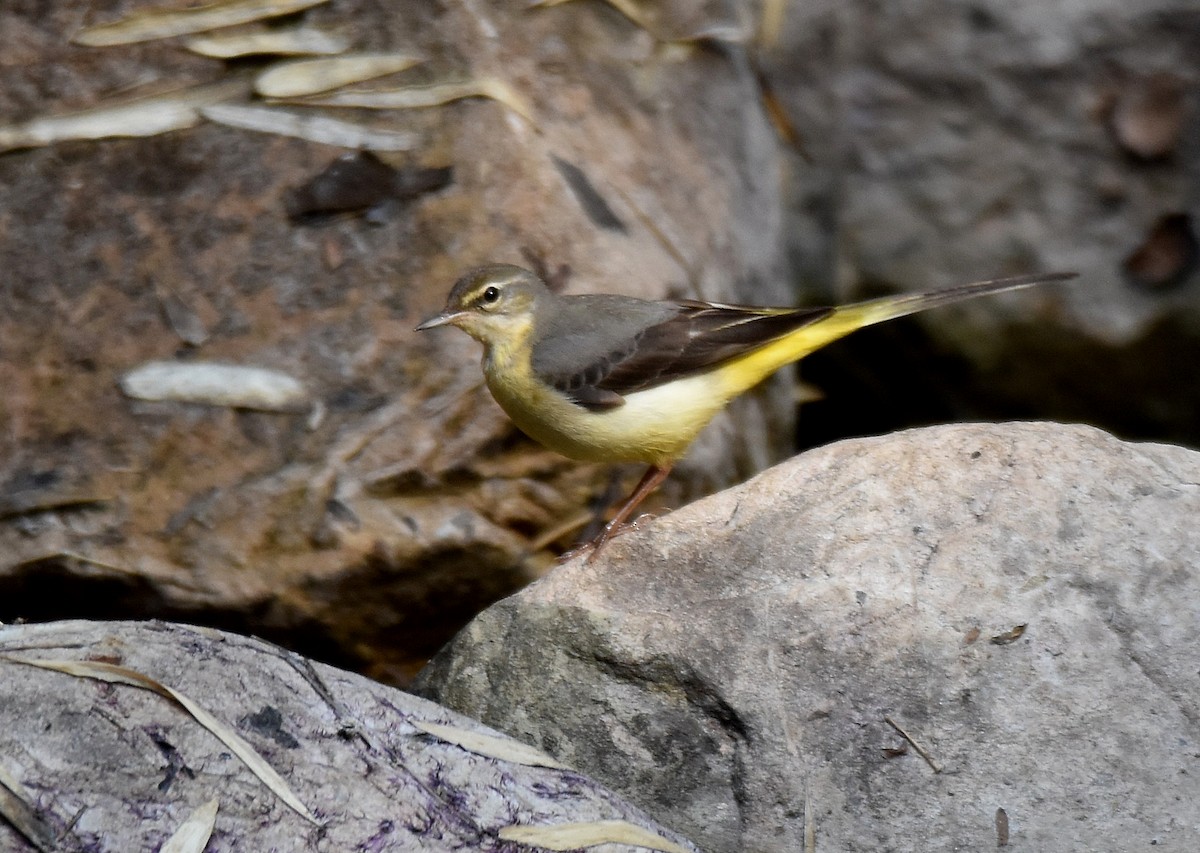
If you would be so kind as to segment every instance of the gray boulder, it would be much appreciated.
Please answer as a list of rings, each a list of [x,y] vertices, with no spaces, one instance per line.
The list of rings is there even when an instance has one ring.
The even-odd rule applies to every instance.
[[[810,839],[818,850],[981,850],[1005,845],[1029,851],[1196,849],[1200,833],[1200,454],[1174,446],[1126,443],[1093,428],[1052,424],[943,426],[826,446],[616,539],[595,563],[576,560],[476,618],[418,678],[419,692],[522,739],[603,780],[710,851],[800,851]]]
[[[0,626],[0,851],[42,850],[129,853],[156,851],[199,807],[216,802],[211,839],[187,851],[370,851],[376,853],[459,851],[518,853],[531,849],[522,838],[551,846],[555,838],[618,839],[599,847],[607,853],[636,853],[650,848],[677,853],[698,853],[688,841],[649,822],[643,813],[602,787],[540,753],[426,701],[255,640],[221,632],[168,623],[76,623]],[[163,688],[157,692],[30,665],[38,661],[67,669],[83,666],[107,678],[149,679]],[[253,774],[249,764],[257,756],[277,778]]]
[[[1200,102],[1197,98],[1197,6],[1194,0],[1090,0],[1080,3],[926,0],[885,3],[853,1],[788,3],[779,43],[763,55],[764,70],[800,134],[806,156],[789,187],[791,254],[807,283],[824,282],[828,301],[862,294],[864,287],[951,282],[971,273],[1063,268],[1081,272],[1079,285],[1044,291],[1036,317],[1028,299],[992,300],[921,318],[921,330],[986,376],[986,396],[940,372],[936,402],[949,412],[923,421],[962,420],[962,411],[986,419],[1026,412],[1061,420],[1087,420],[1128,435],[1157,436],[1194,446],[1198,443],[1197,318],[1200,313],[1200,194]],[[849,380],[881,395],[894,391],[869,379],[903,360],[915,366],[895,372],[897,384],[912,376],[910,396],[924,392],[926,349],[881,332],[848,343]],[[1129,406],[1128,385],[1137,385],[1143,405]],[[808,378],[822,384],[817,362]]]

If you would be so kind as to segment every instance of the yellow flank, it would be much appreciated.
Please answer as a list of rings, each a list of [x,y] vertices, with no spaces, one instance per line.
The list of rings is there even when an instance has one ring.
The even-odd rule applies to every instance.
[[[730,396],[721,396],[715,374],[703,374],[628,395],[623,406],[598,412],[583,408],[535,377],[530,364],[531,348],[526,341],[533,327],[529,321],[508,325],[503,336],[493,338],[485,350],[482,365],[489,391],[522,432],[551,449],[571,458],[589,461],[663,463],[679,458],[702,427],[726,404]]]
[[[535,380],[527,362],[523,366],[501,371],[486,371],[487,383],[494,397],[509,416],[526,434],[556,452],[575,459],[606,462],[643,462],[654,465],[667,464],[682,456],[695,436],[728,401],[715,393],[718,384],[713,373],[698,375],[627,395],[624,405],[604,411],[590,411],[570,401],[557,391]]]

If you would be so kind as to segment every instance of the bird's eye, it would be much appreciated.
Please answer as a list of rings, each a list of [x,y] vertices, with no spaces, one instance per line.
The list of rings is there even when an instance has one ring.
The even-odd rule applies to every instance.
[[[484,291],[482,295],[483,301],[487,303],[493,303],[497,301],[500,295],[500,291],[498,287],[494,286],[489,286]]]

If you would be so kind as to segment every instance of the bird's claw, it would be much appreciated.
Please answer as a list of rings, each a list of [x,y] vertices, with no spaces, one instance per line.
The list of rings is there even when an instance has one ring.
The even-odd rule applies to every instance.
[[[641,525],[658,517],[656,513],[643,513],[632,521],[606,525],[596,537],[565,552],[556,559],[556,564],[562,564],[570,561],[584,554],[588,554],[586,562],[590,564],[595,560],[602,549],[613,538],[640,529]]]

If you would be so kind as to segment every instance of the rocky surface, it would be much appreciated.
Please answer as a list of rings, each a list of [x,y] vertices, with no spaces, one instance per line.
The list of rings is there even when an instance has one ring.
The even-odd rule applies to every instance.
[[[421,693],[540,747],[609,784],[713,853],[803,850],[809,832],[818,850],[1141,850],[1193,850],[1200,839],[1200,532],[1200,454],[1176,446],[1126,443],[1090,427],[1032,423],[952,426],[842,442],[809,453],[616,539],[596,562],[573,561],[479,616],[420,674]]]
[[[604,839],[641,831],[641,845],[614,842],[601,848],[612,853],[635,853],[653,845],[665,851],[698,853],[687,840],[650,822],[643,813],[576,772],[549,766],[550,759],[431,703],[255,640],[171,623],[64,623],[0,626],[0,816],[0,850],[35,850],[7,821],[24,820],[27,836],[44,842],[43,850],[125,853],[158,850],[195,809],[215,797],[217,813],[211,842],[190,849],[210,851],[440,851],[463,850],[520,853],[537,848],[505,838],[510,832],[587,823]],[[269,788],[208,725],[171,699],[145,689],[36,668],[27,662],[51,660],[124,667],[167,686],[233,731],[280,776],[276,787]],[[299,809],[286,806],[281,790],[293,794]]]
[[[304,14],[306,24],[343,31],[356,50],[410,50],[429,62],[387,85],[492,76],[507,82],[530,107],[532,121],[479,97],[436,108],[369,115],[342,110],[338,117],[417,134],[414,151],[379,155],[395,166],[452,167],[451,184],[398,207],[378,225],[350,215],[307,226],[288,221],[293,192],[345,151],[335,147],[210,124],[151,138],[74,141],[0,156],[0,618],[175,616],[262,633],[321,656],[400,682],[480,607],[528,581],[552,556],[537,543],[607,488],[608,470],[569,463],[522,440],[481,385],[476,344],[454,333],[416,335],[412,327],[439,308],[463,268],[487,261],[541,262],[571,289],[786,302],[776,144],[743,53],[736,49],[659,52],[653,38],[601,3],[529,10],[522,4],[388,4],[339,0]],[[68,44],[82,24],[109,21],[150,3],[0,5],[0,125],[253,72],[254,62],[224,64],[184,52],[179,40],[100,49]],[[128,399],[118,384],[130,371],[150,361],[212,361],[280,370],[299,382],[307,399],[286,411]],[[776,459],[790,442],[791,400],[787,394],[745,400],[710,437],[702,464],[679,476],[695,492],[731,482]]]
[[[1080,281],[1048,295],[1039,315],[1024,300],[963,306],[970,320],[923,317],[920,328],[885,327],[806,360],[805,378],[836,393],[808,411],[801,441],[813,444],[854,433],[871,434],[914,423],[1030,416],[1100,423],[1121,435],[1164,439],[1200,448],[1200,255],[1200,196],[1196,191],[1200,167],[1200,55],[1197,39],[1200,12],[1191,0],[1156,0],[1135,4],[1106,0],[1075,4],[916,0],[909,2],[808,2],[788,5],[779,42],[761,55],[768,77],[799,133],[804,153],[788,186],[793,259],[813,286],[822,282],[831,300],[860,292],[864,282],[888,285],[957,280],[963,272],[1062,268],[1080,271]],[[967,355],[980,382],[961,381],[963,366],[948,354]]]
[[[726,2],[640,4],[641,27],[608,4],[390,3],[335,0],[300,15],[304,24],[343,31],[356,50],[417,50],[429,61],[383,84],[498,77],[528,103],[531,120],[484,98],[384,115],[342,111],[338,116],[416,135],[413,151],[379,155],[396,167],[451,168],[448,184],[376,214],[292,223],[299,188],[345,151],[331,146],[211,124],[138,140],[74,141],[0,157],[0,618],[164,616],[247,630],[400,683],[477,609],[539,575],[557,549],[622,489],[610,472],[545,454],[516,433],[481,386],[475,344],[456,333],[412,334],[465,266],[488,260],[540,263],[566,288],[765,302],[828,302],[1033,269],[1078,268],[1078,283],[964,306],[869,331],[807,361],[805,377],[827,395],[805,412],[804,445],[913,423],[1055,415],[1200,446],[1200,351],[1195,308],[1196,14],[1184,0],[1084,4],[762,3],[785,14],[776,46],[751,41],[760,7]],[[179,39],[103,49],[70,45],[76,30],[159,2],[73,3],[0,3],[0,125],[254,73],[263,61],[218,62],[184,52]],[[668,507],[748,476],[791,450],[793,397],[788,375],[723,415],[665,485]],[[281,411],[130,399],[121,391],[132,369],[157,362],[213,361],[280,370],[297,382],[304,400]],[[806,157],[788,158],[767,119],[754,63],[797,128]]]

